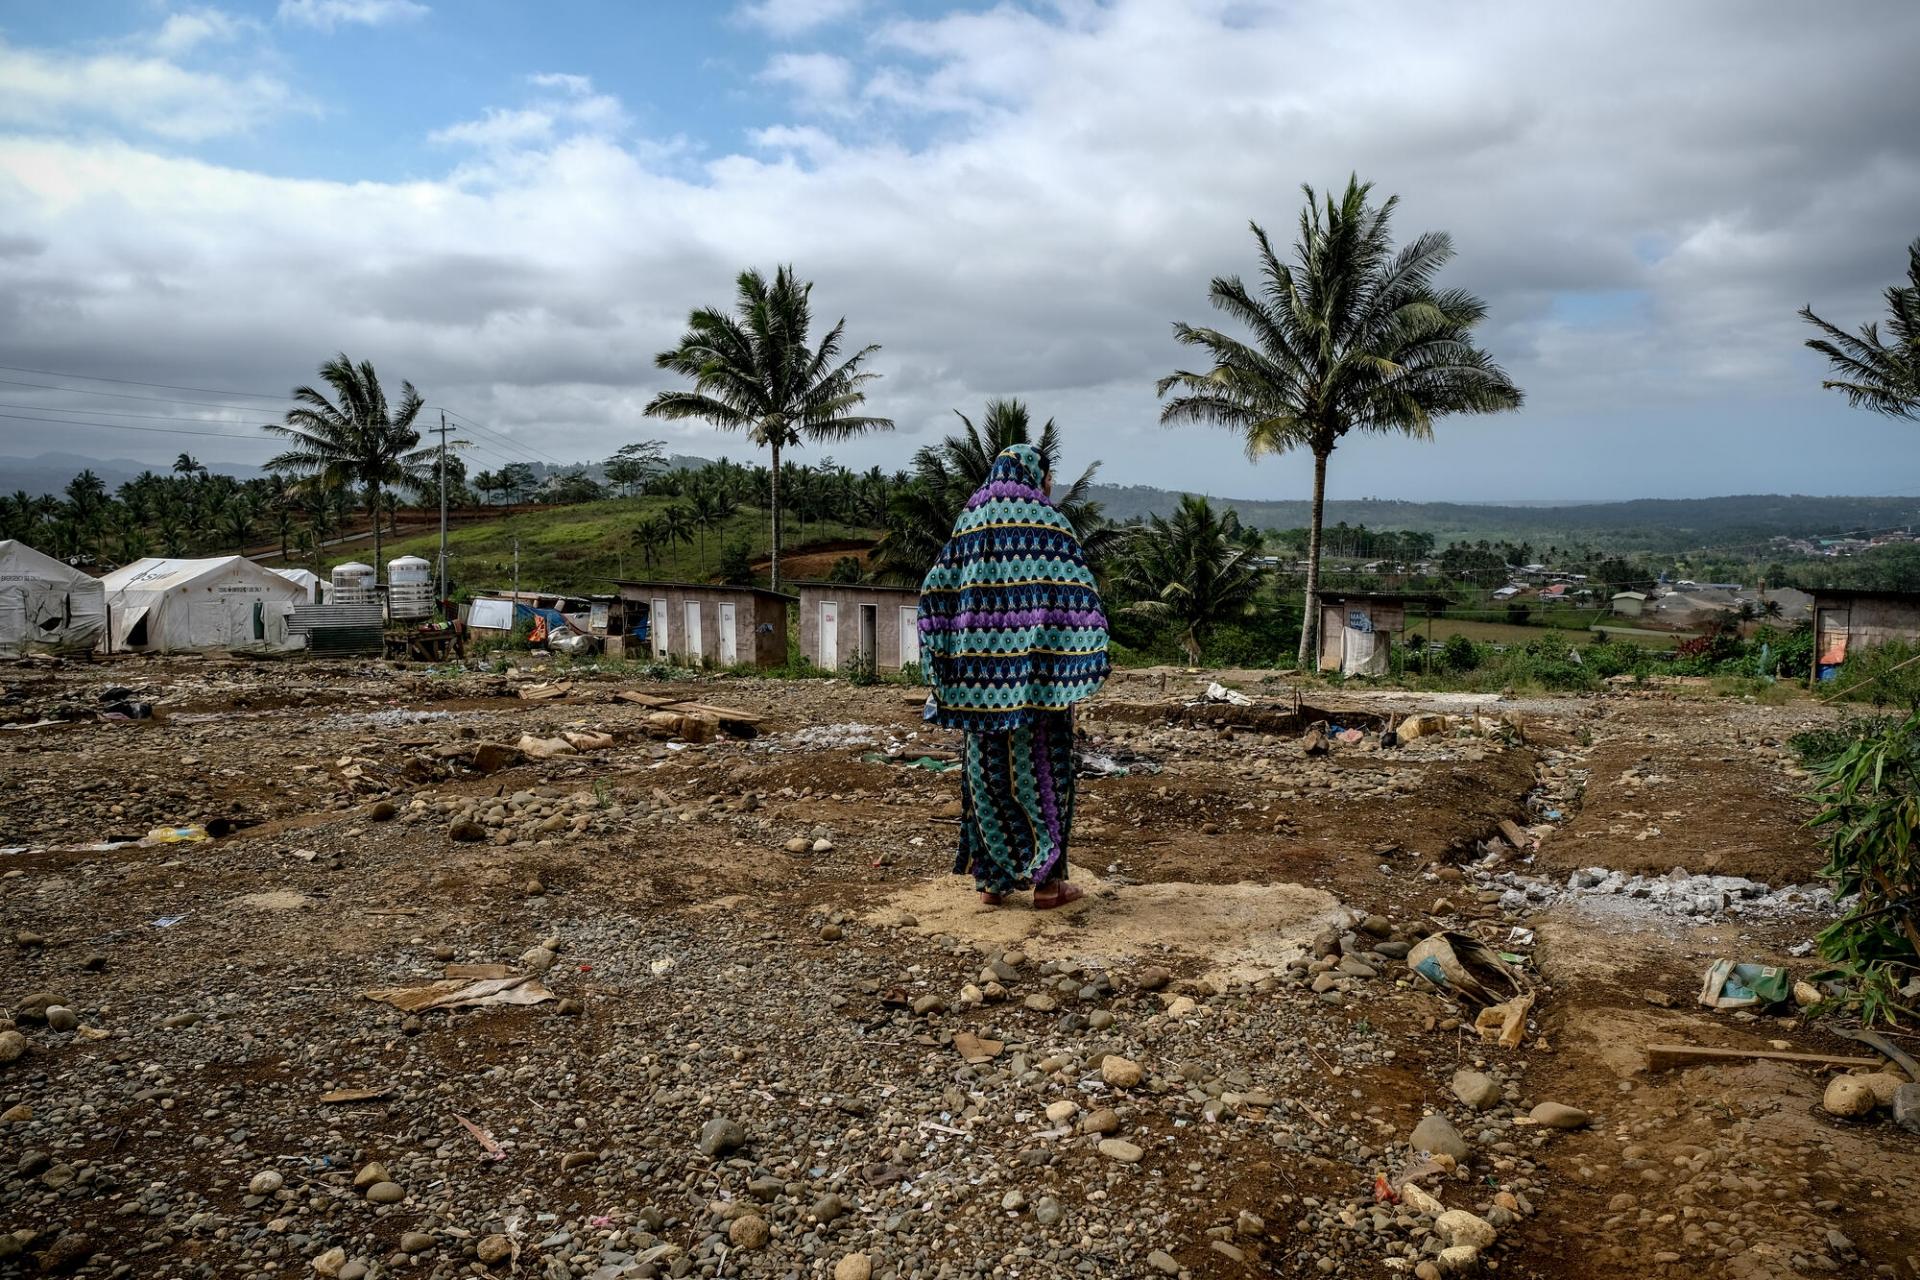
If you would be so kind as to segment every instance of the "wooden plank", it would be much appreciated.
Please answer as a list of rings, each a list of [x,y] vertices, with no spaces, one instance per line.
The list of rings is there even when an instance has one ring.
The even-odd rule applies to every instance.
[[[717,705],[689,701],[674,704],[672,710],[703,714],[724,722],[736,722],[757,725],[765,718],[756,714]]]
[[[1650,1069],[1655,1071],[1686,1066],[1754,1061],[1777,1061],[1810,1066],[1841,1068],[1867,1067],[1876,1068],[1884,1065],[1884,1058],[1715,1047],[1678,1044],[1660,1044],[1646,1046]]]
[[[619,700],[651,709],[661,709],[676,705],[677,699],[635,691],[622,691],[616,695]]]

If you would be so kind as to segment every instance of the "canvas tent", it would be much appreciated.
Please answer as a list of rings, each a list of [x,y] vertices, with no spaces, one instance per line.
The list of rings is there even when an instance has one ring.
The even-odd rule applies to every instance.
[[[188,650],[280,650],[300,647],[300,638],[288,635],[287,621],[293,607],[306,598],[302,586],[238,556],[192,560],[148,558],[130,564],[104,578],[110,617],[110,648],[114,651],[174,652]]]
[[[302,588],[303,594],[302,604],[319,604],[324,602],[324,583],[316,574],[306,568],[272,568],[270,572],[287,579]]]
[[[103,583],[15,540],[0,540],[0,656],[16,657],[28,652],[83,653],[93,649],[106,629],[107,615]]]

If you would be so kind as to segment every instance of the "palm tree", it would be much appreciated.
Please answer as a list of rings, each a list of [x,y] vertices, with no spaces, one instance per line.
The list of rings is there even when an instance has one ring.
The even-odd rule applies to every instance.
[[[881,571],[916,583],[924,576],[945,544],[966,501],[986,479],[998,454],[1011,444],[1035,443],[1047,472],[1054,472],[1061,454],[1060,434],[1053,419],[1047,419],[1035,440],[1027,407],[1017,399],[991,399],[979,424],[956,410],[963,429],[915,452],[912,475],[896,488],[888,506],[886,528],[873,553]],[[1080,535],[1090,559],[1099,561],[1115,538],[1102,523],[1100,506],[1086,498],[1100,464],[1094,461],[1064,492],[1056,492],[1054,502]]]
[[[704,539],[709,531],[719,528],[734,514],[735,502],[720,486],[703,485],[693,493],[689,510],[692,522],[700,540],[699,550],[701,571],[705,572],[705,554]]]
[[[1117,588],[1142,598],[1134,608],[1171,617],[1182,626],[1181,641],[1191,666],[1199,663],[1206,632],[1219,620],[1250,615],[1261,582],[1253,552],[1240,540],[1241,526],[1236,512],[1230,509],[1218,515],[1204,497],[1184,495],[1171,518],[1156,516],[1127,530],[1112,573]]]
[[[1895,418],[1920,419],[1920,237],[1909,244],[1908,284],[1889,286],[1885,292],[1889,314],[1888,325],[1891,341],[1883,341],[1876,322],[1866,322],[1855,336],[1820,318],[1806,305],[1798,314],[1828,336],[1807,340],[1806,345],[1826,356],[1836,378],[1822,381],[1823,388],[1841,390],[1851,405]]]
[[[1485,304],[1465,290],[1435,290],[1433,279],[1454,254],[1446,233],[1424,233],[1396,252],[1389,231],[1397,196],[1374,208],[1366,202],[1371,186],[1351,177],[1343,196],[1320,203],[1308,186],[1292,265],[1279,260],[1265,232],[1254,223],[1263,283],[1253,292],[1237,276],[1214,278],[1208,291],[1212,305],[1252,332],[1249,342],[1214,329],[1175,324],[1176,340],[1202,350],[1213,364],[1206,372],[1176,371],[1157,382],[1158,393],[1179,392],[1162,410],[1162,424],[1193,422],[1227,427],[1243,438],[1250,459],[1303,447],[1314,455],[1314,476],[1305,611],[1297,661],[1305,667],[1316,623],[1326,470],[1330,453],[1354,430],[1431,438],[1433,420],[1448,414],[1517,409],[1523,394],[1470,336],[1485,313]]]
[[[243,495],[237,495],[225,503],[220,511],[217,526],[221,542],[233,546],[236,554],[244,554],[255,533],[254,523],[256,511],[252,502]]]
[[[667,508],[659,517],[659,534],[663,547],[670,547],[674,544],[691,545],[695,537],[695,523],[691,508],[684,504],[676,504]]]
[[[658,354],[655,365],[694,380],[692,389],[661,392],[647,406],[646,413],[669,420],[698,419],[727,430],[744,430],[754,445],[769,449],[771,460],[771,586],[779,590],[782,525],[779,492],[781,451],[807,441],[838,440],[893,427],[892,419],[858,414],[865,400],[864,384],[877,376],[862,367],[879,346],[870,344],[842,360],[840,354],[845,319],[835,324],[815,348],[809,346],[811,284],[797,281],[791,266],[779,268],[771,284],[756,270],[743,271],[737,279],[736,316],[715,307],[694,310],[678,347]]]
[[[294,441],[292,447],[266,462],[267,469],[297,472],[326,489],[362,488],[372,525],[376,576],[382,563],[382,495],[389,487],[418,493],[432,483],[433,450],[420,448],[420,435],[411,425],[424,404],[412,383],[402,382],[402,396],[397,409],[391,408],[374,367],[366,360],[355,366],[343,352],[320,366],[320,375],[334,393],[334,399],[309,386],[298,386],[292,393],[297,406],[287,412],[284,425],[268,425],[266,430]]]
[[[177,457],[172,467],[172,471],[176,474],[190,479],[197,475],[204,477],[207,473],[207,468],[190,454],[182,451]]]

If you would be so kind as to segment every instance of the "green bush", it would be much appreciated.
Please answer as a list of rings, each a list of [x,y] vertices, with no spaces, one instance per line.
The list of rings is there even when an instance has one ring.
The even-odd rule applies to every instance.
[[[1920,711],[1920,660],[1920,647],[1902,640],[1890,640],[1851,653],[1833,679],[1833,689],[1846,701],[1869,703],[1876,707],[1894,707]]]
[[[1824,829],[1822,843],[1830,858],[1820,874],[1832,882],[1836,897],[1853,900],[1846,913],[1816,937],[1819,952],[1833,967],[1821,976],[1842,983],[1847,994],[1823,1007],[1826,1011],[1856,1013],[1864,1023],[1913,1021],[1920,1013],[1901,989],[1920,972],[1920,712],[1852,743],[1820,767],[1818,799],[1823,808],[1810,825]]]
[[[1464,634],[1455,634],[1447,639],[1442,646],[1437,665],[1440,670],[1453,673],[1465,673],[1476,669],[1481,665],[1482,655],[1478,646]]]

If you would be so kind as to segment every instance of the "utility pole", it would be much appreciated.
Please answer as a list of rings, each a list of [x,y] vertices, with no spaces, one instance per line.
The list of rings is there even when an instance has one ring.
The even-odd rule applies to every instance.
[[[517,536],[512,539],[513,551],[513,583],[512,592],[517,616],[517,606],[519,602],[519,592],[518,588],[519,576],[519,540]]]
[[[440,413],[438,467],[440,532],[436,600],[445,600],[447,596],[448,518],[447,497],[447,436],[450,430],[444,411]]]

